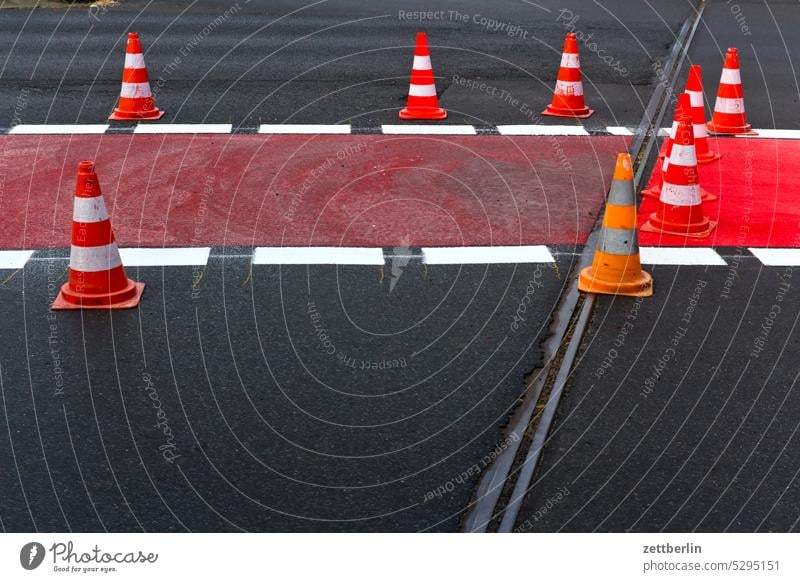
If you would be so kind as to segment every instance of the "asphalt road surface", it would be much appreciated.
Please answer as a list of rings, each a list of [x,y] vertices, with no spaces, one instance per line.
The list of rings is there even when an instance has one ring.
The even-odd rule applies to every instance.
[[[654,267],[651,272],[661,283],[656,300],[639,302],[630,298],[602,297],[586,340],[586,350],[574,373],[544,454],[544,460],[518,526],[527,531],[797,531],[799,514],[800,458],[797,454],[798,420],[798,299],[795,267],[763,267],[754,257],[742,257],[728,267]],[[563,486],[569,492],[562,503],[547,504]]]
[[[146,299],[138,310],[106,313],[60,312],[49,317],[53,280],[61,280],[67,261],[44,258],[35,260],[0,288],[7,310],[2,345],[3,434],[0,515],[6,531],[381,531],[456,530],[477,478],[502,438],[500,430],[519,395],[525,374],[540,362],[539,346],[573,256],[568,254],[549,265],[423,266],[419,259],[396,259],[381,273],[380,266],[249,266],[249,255],[212,258],[199,283],[192,267],[129,269],[131,275],[147,282]],[[515,320],[522,298],[527,295],[526,310]]]
[[[657,281],[655,297],[639,304],[627,298],[601,298],[585,341],[585,350],[573,374],[517,527],[523,531],[798,531],[800,458],[797,454],[798,304],[795,266],[765,267],[746,248],[759,227],[765,234],[755,246],[797,247],[797,219],[780,224],[779,213],[797,211],[793,203],[786,204],[780,188],[763,187],[749,190],[755,211],[767,213],[758,225],[747,221],[746,203],[720,219],[733,234],[723,244],[739,246],[721,249],[729,266],[697,267],[656,266],[651,271]],[[704,66],[706,101],[713,106],[717,81],[715,64],[730,46],[739,47],[748,118],[755,128],[798,128],[797,46],[800,40],[797,29],[783,24],[800,16],[797,6],[786,3],[739,2],[735,7],[721,2],[710,4],[689,53],[690,61]],[[755,173],[790,178],[786,160],[776,145],[766,154],[727,162],[727,172],[743,174],[710,181],[709,188],[724,195],[732,179],[741,187],[750,162]]]
[[[504,429],[524,390],[526,376],[542,364],[541,347],[569,272],[600,210],[615,158],[628,139],[608,136],[546,138],[334,136],[29,136],[1,135],[0,248],[38,251],[22,268],[0,268],[3,332],[0,343],[0,528],[10,531],[458,531],[479,478],[506,443]],[[0,9],[0,129],[25,124],[104,124],[118,96],[126,32],[140,32],[157,105],[168,112],[161,123],[229,123],[250,133],[261,123],[352,124],[357,133],[395,122],[404,103],[416,31],[428,32],[440,101],[450,111],[447,124],[582,124],[589,130],[638,125],[678,30],[691,10],[690,2],[418,2],[149,2],[124,0],[107,9]],[[743,246],[721,250],[727,267],[651,266],[657,295],[645,301],[601,297],[516,528],[522,531],[797,530],[800,459],[796,453],[796,285],[785,267],[764,267]],[[51,312],[48,307],[65,276],[75,163],[95,157],[121,246],[213,247],[207,266],[130,267],[129,275],[147,284],[142,305],[132,312]],[[797,129],[798,91],[792,53],[798,32],[782,24],[798,20],[797,4],[740,2],[737,14],[727,2],[710,3],[688,57],[704,67],[707,104],[712,105],[726,46],[739,46],[750,122],[759,128]],[[579,33],[586,100],[597,112],[582,122],[538,117],[552,95],[564,33]],[[288,240],[301,244],[383,247],[384,265],[253,265],[253,246],[280,246]],[[555,263],[425,265],[420,247],[499,244],[547,244]],[[623,327],[626,340],[608,355]]]
[[[586,126],[637,125],[655,81],[651,63],[665,57],[679,27],[689,11],[689,2],[552,2],[439,2],[429,17],[418,13],[433,10],[429,2],[414,0],[371,2],[332,0],[305,4],[283,0],[230,3],[215,1],[179,3],[124,0],[106,11],[75,8],[68,10],[4,10],[0,28],[0,127],[16,123],[103,123],[118,95],[126,34],[130,29],[140,33],[157,105],[168,112],[164,122],[195,123],[227,123],[251,128],[263,123],[350,123],[365,129],[396,122],[396,113],[405,103],[416,32],[427,30],[441,103],[451,111],[448,122],[477,124],[530,123],[551,99],[565,33],[572,31],[597,42],[597,52],[583,51],[582,62],[587,99],[597,111]],[[493,89],[471,88],[484,82]]]

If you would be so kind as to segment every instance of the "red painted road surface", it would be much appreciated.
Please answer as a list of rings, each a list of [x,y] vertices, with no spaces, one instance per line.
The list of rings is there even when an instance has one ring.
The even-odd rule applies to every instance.
[[[797,177],[800,166],[800,140],[755,139],[726,137],[710,140],[710,146],[724,156],[717,162],[699,166],[700,182],[705,189],[718,196],[718,200],[703,204],[706,216],[720,223],[707,239],[696,239],[640,232],[640,244],[644,246],[703,246],[800,247],[800,181]],[[656,200],[643,199],[639,213],[639,224],[643,224],[656,208]],[[660,165],[650,181],[653,185],[660,177]]]
[[[148,247],[225,245],[438,246],[518,244],[584,244],[609,185],[617,152],[626,149],[628,140],[618,137],[472,137],[349,135],[345,136],[261,135],[190,136],[174,135],[81,135],[73,136],[0,136],[0,249],[69,247],[75,174],[79,160],[94,160],[120,246]]]

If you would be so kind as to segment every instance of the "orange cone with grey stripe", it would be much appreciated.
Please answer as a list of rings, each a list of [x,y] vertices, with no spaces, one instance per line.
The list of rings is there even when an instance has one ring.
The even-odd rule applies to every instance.
[[[606,204],[600,235],[592,266],[584,268],[579,275],[578,289],[582,291],[593,293],[647,297],[652,295],[652,277],[646,272],[642,270],[638,246],[637,217],[633,179],[632,161],[628,153],[619,153],[617,160],[612,183]]]
[[[128,38],[121,91],[118,105],[110,116],[109,120],[158,120],[164,115],[164,111],[159,110],[155,105],[140,43],[138,33],[130,32]]]
[[[584,97],[577,39],[575,33],[567,33],[564,44],[560,66],[552,101],[541,114],[550,116],[578,118],[587,118],[595,112],[584,103]]]
[[[145,285],[127,278],[120,256],[93,162],[80,162],[73,211],[72,238],[68,282],[63,285],[52,306],[53,310],[72,309],[120,309],[137,307]]]
[[[399,118],[406,120],[441,120],[447,118],[447,111],[439,106],[431,62],[427,37],[424,32],[419,32],[417,36],[410,84],[406,107],[399,112]]]

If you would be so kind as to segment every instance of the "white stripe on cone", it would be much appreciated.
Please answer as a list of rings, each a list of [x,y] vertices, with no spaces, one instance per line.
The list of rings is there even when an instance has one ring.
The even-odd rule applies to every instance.
[[[694,145],[689,145],[673,144],[669,156],[671,164],[688,167],[695,166],[697,165],[696,152]]]
[[[573,95],[578,96],[583,95],[582,81],[567,81],[557,80],[554,93],[560,95]]]
[[[103,221],[108,219],[108,213],[102,196],[89,198],[75,197],[74,201],[73,218],[73,222],[88,223],[94,223]]]
[[[73,270],[85,272],[97,272],[109,270],[117,267],[122,264],[118,249],[116,243],[112,243],[107,245],[92,247],[71,246],[70,267]]]
[[[436,91],[435,84],[421,85],[411,83],[409,89],[409,95],[417,97],[429,97],[436,96]]]
[[[131,54],[126,52],[125,63],[124,67],[128,69],[142,69],[146,68],[145,65],[144,58],[142,53]]]
[[[675,138],[676,134],[678,125],[678,121],[673,121],[671,128],[669,132],[669,136],[673,141]]]
[[[579,54],[575,53],[562,53],[561,64],[560,66],[563,68],[580,68]]]
[[[741,78],[739,69],[733,69],[723,68],[720,82],[721,84],[736,85],[741,85]]]
[[[151,97],[152,95],[149,82],[139,83],[129,83],[123,82],[121,89],[121,97],[130,98],[144,98]]]
[[[432,66],[430,56],[416,56],[415,54],[413,62],[413,70],[431,70]]]
[[[662,187],[660,198],[661,202],[677,206],[693,206],[701,203],[700,187],[698,184],[690,185],[677,185],[665,182]]]
[[[693,124],[693,132],[695,139],[699,138],[703,138],[707,137],[707,126],[703,123],[701,124]]]
[[[743,98],[731,98],[717,97],[715,104],[715,111],[722,113],[737,114],[744,113],[744,102]]]
[[[690,101],[691,107],[700,107],[704,105],[703,96],[702,91],[695,91],[687,90],[684,92],[690,96]]]

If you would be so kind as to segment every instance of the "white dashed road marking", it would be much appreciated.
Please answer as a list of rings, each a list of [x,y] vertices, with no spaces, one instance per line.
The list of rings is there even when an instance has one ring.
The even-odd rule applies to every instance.
[[[507,264],[530,263],[553,263],[554,259],[548,248],[542,245],[535,246],[503,246],[481,247],[427,247],[422,249],[425,262],[430,265],[443,264]]]
[[[643,264],[652,265],[697,265],[724,266],[728,264],[714,249],[702,247],[640,247],[640,259]]]

